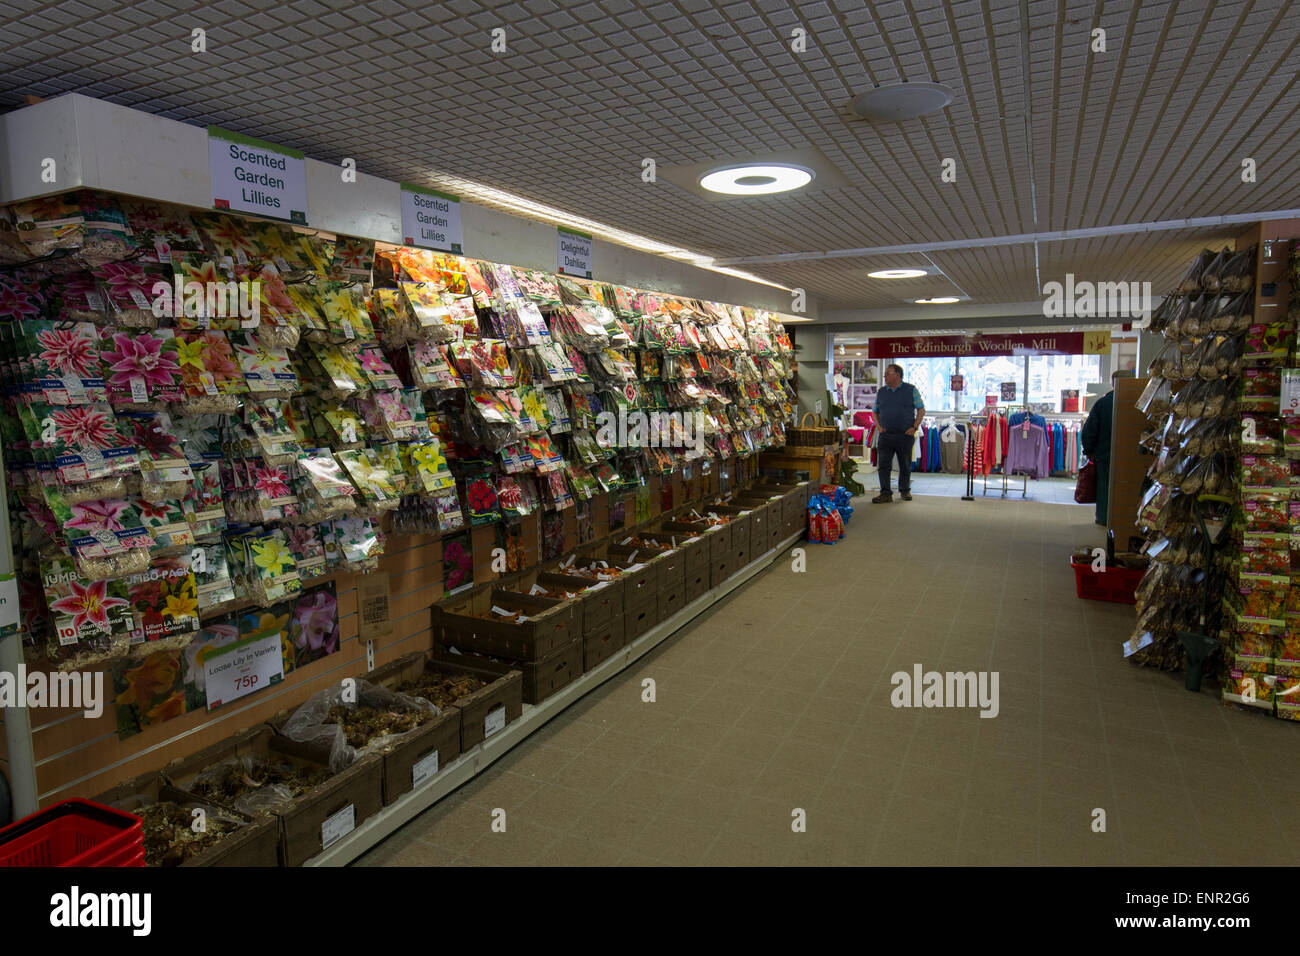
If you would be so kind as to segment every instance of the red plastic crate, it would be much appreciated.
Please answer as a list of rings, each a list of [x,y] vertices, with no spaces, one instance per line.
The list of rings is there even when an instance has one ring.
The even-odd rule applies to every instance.
[[[1074,570],[1076,578],[1076,590],[1079,598],[1119,603],[1136,604],[1135,592],[1145,572],[1143,569],[1132,569],[1119,566],[1111,566],[1099,573],[1094,571],[1090,563],[1077,563],[1072,561],[1071,566]]]
[[[143,865],[143,822],[136,816],[86,800],[70,799],[38,812],[0,830],[0,867],[53,866],[110,867]]]

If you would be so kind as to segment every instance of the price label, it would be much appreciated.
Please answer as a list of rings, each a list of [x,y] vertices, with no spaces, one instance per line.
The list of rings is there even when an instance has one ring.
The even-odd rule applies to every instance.
[[[15,627],[20,623],[20,616],[17,579],[15,573],[0,574],[0,629]]]
[[[129,293],[130,297],[137,308],[144,309],[151,309],[151,304],[149,300],[139,288],[132,288]]]
[[[1300,369],[1284,369],[1282,373],[1282,381],[1280,401],[1280,413],[1286,417],[1300,417]]]
[[[281,257],[275,257],[274,261],[278,269],[282,274],[291,272],[292,270],[287,261]]]
[[[322,824],[321,833],[322,848],[326,849],[354,830],[356,825],[355,820],[355,807],[351,804],[327,818]]]
[[[148,400],[148,393],[145,381],[140,376],[135,376],[130,379],[131,395],[131,399],[133,403],[146,403]]]
[[[208,711],[283,680],[283,659],[280,635],[276,633],[265,637],[252,637],[211,651],[204,661]]]
[[[78,643],[79,638],[77,628],[68,625],[58,626],[58,638],[61,646],[66,646]]]
[[[200,381],[206,394],[210,396],[214,396],[218,395],[218,391],[214,377],[210,372],[205,372],[200,375]]]
[[[350,419],[345,419],[342,423],[342,435],[343,443],[348,444],[355,443],[357,440],[356,428],[354,420]]]
[[[351,340],[355,339],[355,331],[350,320],[346,318],[340,321],[344,335],[347,340]]]
[[[95,311],[104,311],[105,306],[102,297],[96,292],[86,292],[86,300],[89,308]]]
[[[484,735],[486,739],[504,728],[506,724],[506,714],[505,705],[501,704],[490,712],[484,719]]]
[[[247,266],[249,262],[247,255],[242,249],[236,249],[234,252],[235,259],[240,266]]]
[[[196,317],[196,324],[198,329],[203,330],[208,330],[211,326],[210,318],[205,314],[201,314]]]
[[[439,768],[439,752],[435,750],[417,761],[412,767],[413,786],[417,787],[437,773]]]
[[[169,245],[166,241],[160,239],[155,241],[155,250],[160,264],[171,264],[171,253]]]
[[[68,394],[69,404],[83,404],[87,402],[87,395],[81,379],[77,377],[68,377],[61,379],[64,387]]]

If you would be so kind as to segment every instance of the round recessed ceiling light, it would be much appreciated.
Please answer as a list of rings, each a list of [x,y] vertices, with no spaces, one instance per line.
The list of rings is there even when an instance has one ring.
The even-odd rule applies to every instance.
[[[926,270],[918,269],[887,269],[868,273],[869,278],[884,279],[896,279],[915,278],[924,276],[928,274]]]
[[[782,164],[744,164],[713,169],[700,178],[699,183],[702,188],[713,192],[741,196],[761,195],[785,192],[804,187],[816,177],[812,170],[798,166]]]
[[[960,301],[960,297],[950,296],[925,298],[914,300],[915,304],[952,304]]]
[[[853,100],[852,109],[858,115],[872,122],[901,122],[941,110],[953,102],[954,90],[942,84],[929,82],[903,82],[878,87],[859,95]]]

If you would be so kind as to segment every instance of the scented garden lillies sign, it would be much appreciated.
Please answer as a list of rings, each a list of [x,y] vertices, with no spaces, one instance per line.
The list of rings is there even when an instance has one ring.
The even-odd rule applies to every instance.
[[[400,187],[402,227],[406,245],[448,252],[458,255],[462,253],[463,237],[460,200],[458,196],[404,182]]]
[[[306,168],[303,153],[217,127],[209,125],[209,167],[213,207],[285,220],[301,225],[307,225]]]

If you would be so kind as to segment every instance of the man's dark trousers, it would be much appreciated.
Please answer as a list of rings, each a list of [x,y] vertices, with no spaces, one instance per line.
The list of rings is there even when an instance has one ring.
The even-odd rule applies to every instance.
[[[882,432],[879,438],[877,452],[877,460],[881,492],[887,494],[891,491],[892,458],[897,455],[899,463],[899,472],[898,487],[901,494],[910,494],[910,472],[914,437],[902,432]]]

